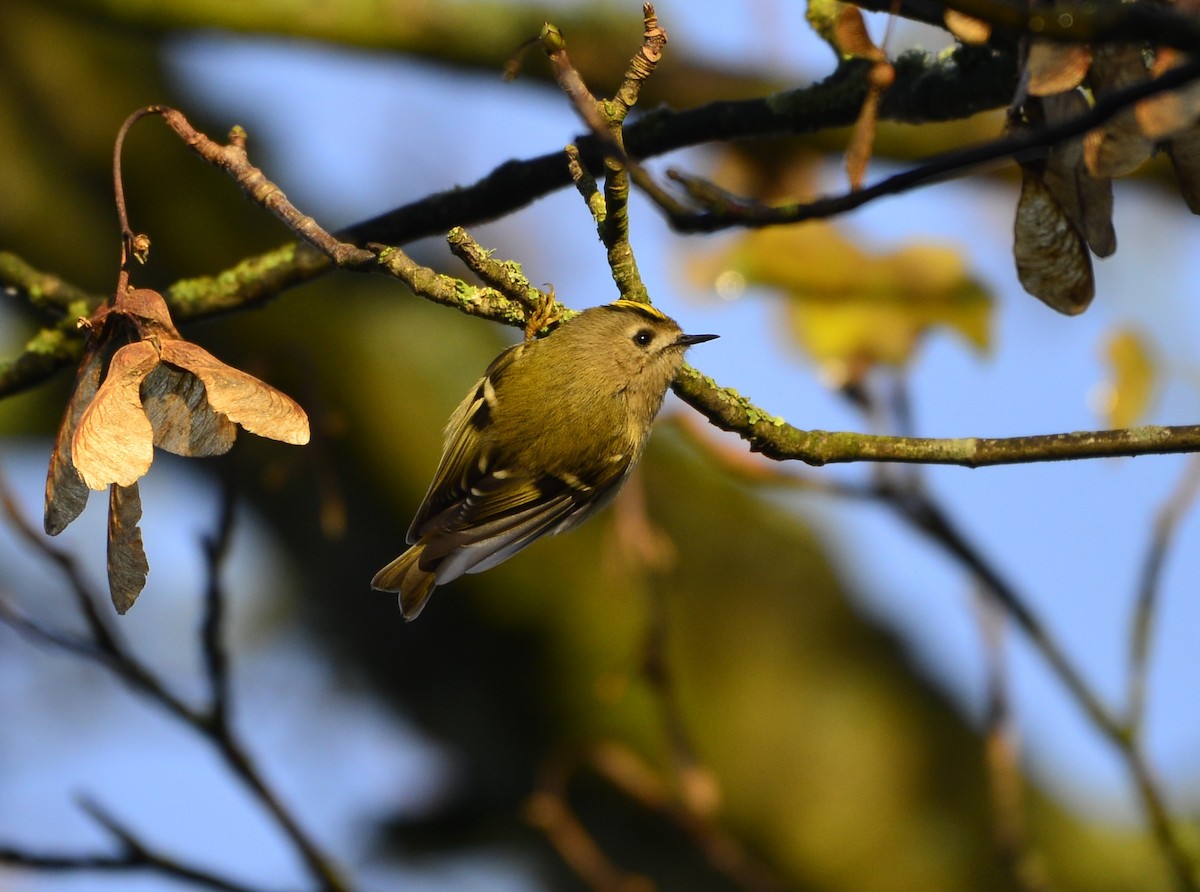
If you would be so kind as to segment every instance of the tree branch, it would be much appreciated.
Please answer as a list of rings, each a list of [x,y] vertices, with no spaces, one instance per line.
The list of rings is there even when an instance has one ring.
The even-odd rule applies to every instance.
[[[223,503],[216,533],[204,543],[209,576],[204,621],[200,636],[212,699],[205,710],[190,706],[142,663],[95,607],[102,599],[87,584],[70,554],[57,549],[38,533],[19,509],[4,479],[0,475],[0,509],[24,540],[64,574],[88,627],[88,636],[76,636],[50,629],[26,617],[4,601],[0,601],[0,620],[33,640],[99,663],[149,703],[159,706],[206,741],[269,813],[297,850],[322,892],[345,892],[351,888],[330,857],[321,850],[270,787],[231,727],[227,717],[230,709],[226,658],[219,640],[222,592],[217,578],[225,553],[232,515],[230,502]],[[179,876],[181,871],[163,867],[164,859],[135,844],[130,833],[117,833],[128,849],[122,859],[100,857],[101,865],[111,870],[121,867],[153,866]],[[61,864],[61,869],[80,869],[96,865],[96,856],[53,856],[46,865]],[[11,862],[37,867],[41,856],[23,855],[16,849],[0,850],[0,863],[7,852]],[[214,887],[238,891],[244,887],[218,879]],[[110,831],[117,829],[115,823],[101,820]],[[92,808],[94,818],[101,814]]]
[[[1200,51],[1200,18],[1153,3],[1060,3],[1052,6],[1027,4],[1018,0],[942,0],[943,6],[987,22],[1015,36],[1033,35],[1063,42],[1084,43],[1145,41],[1186,51]]]
[[[776,416],[770,415],[733,390],[720,387],[686,364],[672,386],[676,394],[721,429],[738,434],[755,451],[777,460],[798,460],[811,465],[867,461],[955,465],[972,468],[988,466],[1079,459],[1176,453],[1200,451],[1200,425],[1172,427],[1161,426],[1002,438],[966,438],[952,439],[887,436],[857,433],[798,429]]]
[[[1145,692],[1152,637],[1157,612],[1162,571],[1177,529],[1200,492],[1200,457],[1194,456],[1190,460],[1175,490],[1160,508],[1154,523],[1152,538],[1144,559],[1134,617],[1131,627],[1126,703],[1126,721],[1130,736],[1137,739],[1141,738],[1145,707]]]
[[[940,440],[798,430],[686,367],[674,385],[677,394],[722,429],[738,432],[753,449],[778,460],[800,460],[814,465],[850,461],[885,461],[957,464],[970,467],[1038,461],[1194,451],[1200,447],[1200,427],[1160,427],[999,439],[972,438]],[[846,64],[820,84],[779,96],[742,103],[717,103],[688,113],[656,112],[624,128],[625,149],[636,158],[708,139],[813,129],[853,121],[863,94],[862,65]],[[312,241],[341,262],[362,266],[363,252],[349,244],[377,234],[396,244],[439,227],[447,212],[478,218],[514,209],[512,193],[496,204],[498,181],[520,180],[519,200],[523,202],[570,180],[569,157],[565,153],[504,165],[474,187],[442,194],[359,224],[328,240]],[[211,315],[260,301],[329,269],[330,261],[310,245],[293,244],[244,262],[215,278],[178,282],[168,293],[180,319]],[[970,76],[974,106],[1011,95],[1011,60],[988,51],[961,48],[947,60],[908,65],[897,62],[897,80],[880,113],[902,116],[905,98],[928,108],[927,90],[942,88],[963,65],[990,66],[991,77]],[[398,248],[376,248],[379,268],[403,279],[418,292],[471,313],[524,325],[525,308],[487,290],[464,302],[461,283],[412,263]],[[0,367],[0,396],[31,386],[72,359],[72,348],[62,329],[45,330],[19,357]],[[952,169],[1028,150],[1066,134],[1057,130],[972,148],[935,162],[936,176],[946,176]],[[1122,105],[1195,77],[1200,63],[1189,64],[1120,94]],[[276,190],[250,187],[245,169],[260,177],[241,152],[238,160],[244,167],[223,163],[247,191],[262,202],[282,196]],[[1073,135],[1116,112],[1118,99],[1112,96],[1069,127]],[[579,163],[589,170],[600,164],[601,140],[592,134],[579,140]],[[280,217],[310,238],[316,223],[295,210]],[[862,202],[853,196],[814,204],[813,216],[838,212],[837,201]],[[0,269],[31,282],[33,272],[10,263]],[[934,176],[928,166],[906,174],[914,185]],[[935,102],[948,116],[963,115],[965,99],[954,110]],[[1005,90],[989,99],[984,88],[999,81]],[[888,193],[879,184],[856,195]],[[227,148],[242,149],[240,138]],[[482,205],[467,215],[466,205]]]
[[[732,138],[807,133],[854,123],[864,92],[864,66],[851,61],[817,84],[758,99],[715,103],[684,111],[657,109],[624,126],[625,150],[636,159],[653,157],[685,147]],[[476,183],[438,193],[336,232],[334,242],[363,246],[372,242],[395,246],[457,227],[497,219],[573,182],[565,153],[557,151],[534,158],[507,162]],[[912,122],[955,119],[1008,103],[1017,83],[1014,57],[980,48],[962,47],[947,57],[937,59],[913,55],[897,60],[897,79],[881,110],[881,118]],[[258,306],[285,290],[327,273],[333,265],[328,257],[309,244],[295,242],[247,259],[215,275],[177,281],[165,294],[175,321],[185,322]],[[70,336],[72,321],[40,332],[17,357],[0,363],[0,397],[31,388],[78,360],[80,345]],[[27,294],[40,294],[54,277],[36,270],[11,254],[0,253],[0,283]],[[580,165],[593,176],[603,170],[603,141],[591,134],[578,138]],[[70,307],[70,316],[87,315],[103,298],[75,288],[71,297],[88,302],[84,313]],[[383,263],[381,271],[396,272]]]

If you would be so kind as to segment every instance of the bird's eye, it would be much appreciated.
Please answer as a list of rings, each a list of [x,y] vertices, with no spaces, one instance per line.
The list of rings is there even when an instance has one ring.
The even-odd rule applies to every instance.
[[[653,340],[653,332],[647,328],[642,328],[635,333],[632,339],[635,344],[641,347],[647,347]]]

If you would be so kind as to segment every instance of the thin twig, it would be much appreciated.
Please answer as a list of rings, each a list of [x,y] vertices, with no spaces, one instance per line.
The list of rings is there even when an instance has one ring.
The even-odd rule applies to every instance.
[[[902,491],[885,488],[880,491],[887,506],[904,519],[933,539],[971,571],[984,587],[984,592],[1002,606],[1005,613],[1023,632],[1043,656],[1094,725],[1109,739],[1118,742],[1124,739],[1123,728],[1069,660],[1057,642],[1021,597],[959,531],[957,527],[927,493],[918,488],[909,486]]]
[[[237,738],[230,732],[224,731],[212,740],[226,763],[266,808],[298,850],[323,892],[349,892],[353,887],[331,858],[324,853],[266,781],[261,771]]]
[[[677,550],[667,533],[651,520],[642,473],[635,473],[614,506],[616,514],[614,523],[621,549],[626,558],[623,563],[635,572],[646,594],[648,609],[643,641],[641,667],[643,676],[657,699],[659,713],[669,746],[676,789],[681,798],[692,810],[709,815],[715,808],[717,797],[710,773],[697,756],[681,707],[668,656],[670,620],[664,583],[666,574],[676,565]]]
[[[1145,711],[1145,694],[1152,635],[1158,604],[1158,595],[1162,572],[1167,554],[1173,542],[1175,532],[1200,491],[1200,456],[1193,456],[1187,463],[1184,473],[1171,496],[1161,507],[1155,520],[1153,534],[1144,562],[1135,613],[1131,628],[1126,721],[1131,736],[1140,741]]]
[[[570,808],[567,792],[568,783],[577,766],[577,756],[561,753],[546,760],[541,768],[535,789],[526,802],[523,812],[525,819],[543,833],[562,859],[593,892],[652,892],[657,887],[648,877],[623,870],[610,859]]]
[[[13,869],[57,873],[108,873],[140,870],[151,871],[198,886],[228,892],[266,892],[262,888],[244,885],[153,849],[140,841],[135,848],[126,847],[120,854],[79,854],[36,852],[10,847],[0,847],[0,864]]]
[[[124,653],[125,649],[117,631],[98,607],[99,600],[92,592],[75,557],[64,549],[59,548],[45,535],[31,523],[17,503],[15,495],[4,472],[0,469],[0,505],[9,524],[33,550],[55,566],[68,582],[68,586],[94,640],[96,648],[106,653],[114,655]]]
[[[489,287],[478,287],[419,264],[398,247],[373,243],[367,245],[376,254],[379,269],[405,283],[413,293],[433,302],[452,308],[471,316],[523,328],[528,317],[525,305],[510,298],[497,289]]]
[[[1052,40],[1077,43],[1128,42],[1142,40],[1183,50],[1200,50],[1200,22],[1182,7],[1174,8],[1149,3],[1107,4],[1084,5],[1069,2],[1052,5],[1032,5],[1012,0],[940,0],[942,6],[984,21],[1018,35],[1034,35]]]
[[[781,881],[747,852],[740,842],[716,823],[711,816],[694,811],[687,803],[672,795],[669,788],[647,763],[626,746],[614,743],[602,743],[591,748],[586,754],[586,765],[647,810],[658,813],[669,819],[684,832],[712,868],[748,892],[778,892],[783,886]]]
[[[1200,888],[1195,859],[1189,847],[1184,843],[1166,805],[1165,798],[1136,740],[1126,739],[1118,747],[1132,773],[1143,806],[1148,816],[1154,837],[1164,854],[1173,873],[1177,887],[1184,892],[1197,892]]]
[[[205,588],[204,607],[200,636],[206,674],[210,690],[209,716],[219,733],[225,734],[229,723],[230,691],[228,656],[221,639],[225,599],[220,580],[220,573],[231,542],[236,502],[231,468],[227,462],[222,486],[218,519],[213,533],[202,537],[201,544],[206,563],[207,584]]]
[[[1001,576],[964,537],[927,493],[911,488],[903,492],[884,492],[885,504],[920,530],[930,536],[968,568],[983,586],[983,591],[995,600],[1023,632],[1047,662],[1098,731],[1117,748],[1132,776],[1155,837],[1173,871],[1180,888],[1192,892],[1200,890],[1196,862],[1171,821],[1163,794],[1124,722],[1115,717],[1068,659],[1055,639]]]
[[[704,180],[676,170],[669,170],[667,176],[683,185],[693,200],[703,206],[702,210],[680,212],[678,202],[665,203],[651,193],[674,227],[682,232],[711,232],[736,226],[754,228],[829,218],[853,210],[885,196],[899,195],[917,188],[955,178],[982,166],[1005,160],[1028,161],[1041,157],[1054,145],[1097,128],[1142,99],[1184,86],[1200,77],[1200,61],[1193,61],[1169,70],[1159,76],[1101,96],[1086,113],[1054,125],[1021,130],[998,140],[949,152],[863,188],[810,201],[769,205],[729,193]]]
[[[488,286],[498,291],[509,299],[522,305],[528,314],[536,313],[542,308],[547,295],[530,284],[517,262],[496,260],[461,227],[456,227],[447,234],[447,242],[452,252]]]
[[[970,571],[981,587],[980,591],[1018,627],[1044,659],[1095,728],[1116,748],[1132,776],[1140,799],[1149,818],[1153,834],[1168,861],[1181,888],[1192,892],[1200,888],[1193,857],[1173,826],[1164,798],[1126,722],[1118,718],[1101,700],[1016,589],[1011,587],[995,567],[972,545],[929,494],[911,477],[900,481],[886,474],[867,487],[838,484],[838,493],[879,501],[933,540]],[[769,465],[760,472],[746,468],[747,460],[735,461],[730,457],[721,462],[747,482],[790,483],[792,479]],[[798,477],[794,485],[808,488],[808,481]],[[716,453],[724,457],[725,449]]]
[[[642,48],[635,56],[626,75],[623,100],[602,103],[595,99],[567,53],[565,40],[557,29],[548,23],[542,31],[541,41],[557,81],[581,118],[604,148],[604,160],[603,215],[599,214],[589,201],[600,237],[607,250],[608,264],[621,298],[649,303],[649,294],[640,275],[629,240],[628,199],[630,173],[637,168],[644,179],[649,177],[626,151],[623,139],[622,125],[632,103],[637,98],[639,81],[653,69],[649,59],[657,61],[667,37],[658,25],[652,5],[647,3],[644,8],[646,30]]]
[[[627,872],[610,860],[571,809],[568,796],[570,781],[583,769],[587,768],[647,811],[663,816],[680,829],[713,869],[747,892],[778,892],[784,884],[747,852],[741,844],[710,818],[694,812],[672,794],[669,786],[632,750],[617,742],[601,742],[583,749],[556,753],[543,763],[536,788],[525,808],[526,819],[544,832],[566,862],[590,887],[598,892],[630,892],[657,888],[650,878]]]
[[[66,580],[79,612],[85,620],[90,638],[81,638],[47,628],[18,612],[10,605],[4,605],[0,612],[0,619],[27,636],[75,654],[97,663],[110,671],[133,691],[145,696],[185,723],[195,722],[200,716],[189,704],[166,689],[147,667],[136,658],[106,616],[97,606],[104,601],[87,583],[74,557],[55,546],[37,530],[20,509],[4,475],[0,473],[0,499],[6,518],[33,550],[58,568]]]
[[[207,674],[213,691],[213,703],[205,710],[196,709],[174,693],[140,661],[109,627],[94,606],[100,597],[90,590],[72,559],[49,544],[24,517],[0,475],[0,503],[11,522],[36,551],[58,567],[69,582],[81,612],[86,617],[91,640],[52,630],[18,613],[13,607],[0,600],[0,620],[32,639],[98,663],[110,671],[136,693],[164,709],[212,745],[232,772],[248,787],[294,845],[323,892],[347,892],[351,887],[333,862],[310,837],[272,789],[227,722],[230,705],[226,659],[219,643],[221,607],[207,604],[202,637]],[[216,533],[210,538],[208,598],[223,598],[217,578],[226,549],[231,507],[224,504]],[[230,883],[225,888],[240,888]]]
[[[268,210],[287,225],[292,232],[327,256],[338,266],[373,265],[375,257],[370,251],[342,241],[329,234],[311,217],[300,212],[277,185],[270,181],[260,169],[250,163],[246,149],[247,133],[241,126],[232,127],[228,145],[221,145],[193,128],[181,112],[165,106],[152,106],[148,109],[160,114],[171,129],[195,152],[206,161],[229,174],[252,201]]]
[[[134,866],[153,868],[177,879],[225,892],[259,892],[258,888],[244,885],[187,864],[147,845],[139,836],[92,799],[80,799],[80,806],[99,824],[119,842]]]
[[[1001,438],[911,438],[816,430],[802,430],[763,410],[730,388],[723,388],[685,364],[672,386],[675,393],[719,428],[737,434],[755,451],[777,460],[795,460],[816,466],[835,463],[870,461],[952,465],[974,468],[998,465],[1200,451],[1200,426],[1148,426],[1117,430],[1080,432]]]
[[[978,624],[980,628],[986,675],[984,750],[991,798],[993,832],[1002,867],[1016,887],[1027,892],[1048,892],[1051,886],[1030,846],[1025,819],[1023,779],[1019,761],[1019,747],[1010,707],[1010,690],[1007,680],[1004,641],[1007,619],[997,602],[980,593],[976,599]]]

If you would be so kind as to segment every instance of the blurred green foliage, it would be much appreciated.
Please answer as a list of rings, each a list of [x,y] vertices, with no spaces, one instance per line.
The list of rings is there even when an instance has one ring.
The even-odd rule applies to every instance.
[[[310,409],[315,443],[302,453],[244,438],[238,447],[241,482],[296,562],[303,585],[295,605],[338,662],[372,680],[381,708],[402,710],[448,747],[462,780],[424,815],[397,817],[380,837],[408,854],[453,854],[484,841],[536,856],[553,888],[580,885],[521,814],[541,770],[567,748],[617,740],[674,785],[670,728],[659,692],[642,669],[656,604],[665,610],[664,658],[684,729],[719,796],[718,824],[771,868],[785,888],[882,892],[1009,889],[1016,885],[993,847],[982,739],[913,667],[898,642],[854,611],[806,514],[784,509],[766,493],[731,481],[678,429],[659,431],[641,471],[648,520],[669,541],[676,557],[664,571],[649,571],[620,543],[627,514],[611,511],[571,536],[542,542],[503,566],[440,591],[419,622],[405,627],[391,598],[366,590],[372,572],[395,553],[437,457],[443,420],[505,340],[485,324],[418,302],[393,283],[340,274],[283,296],[263,311],[226,318],[185,332],[223,358],[279,386]],[[111,201],[110,144],[123,117],[139,105],[173,100],[159,66],[162,33],[95,5],[9,0],[0,7],[0,155],[5,159],[0,214],[0,246],[99,294],[115,283],[118,239]],[[153,261],[140,283],[162,286],[181,276],[212,273],[286,239],[285,231],[159,127],[139,126],[128,145],[127,184],[138,229],[153,236]],[[732,884],[704,863],[688,834],[583,769],[569,786],[571,803],[616,863],[657,878],[665,889],[726,889]],[[1161,864],[1141,835],[1091,826],[1031,794],[1030,823],[1057,889],[1165,889]],[[64,402],[64,380],[0,404],[1,432],[51,436]],[[22,328],[30,314],[8,301],[4,324]],[[270,146],[254,146],[256,163],[270,170]]]

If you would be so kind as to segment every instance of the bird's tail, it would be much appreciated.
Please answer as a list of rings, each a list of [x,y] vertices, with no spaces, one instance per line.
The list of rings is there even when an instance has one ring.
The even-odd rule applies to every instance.
[[[383,568],[373,577],[371,587],[381,591],[398,592],[400,609],[406,621],[414,620],[423,609],[436,583],[435,572],[423,569],[419,565],[419,560],[424,550],[422,543],[413,546]]]

